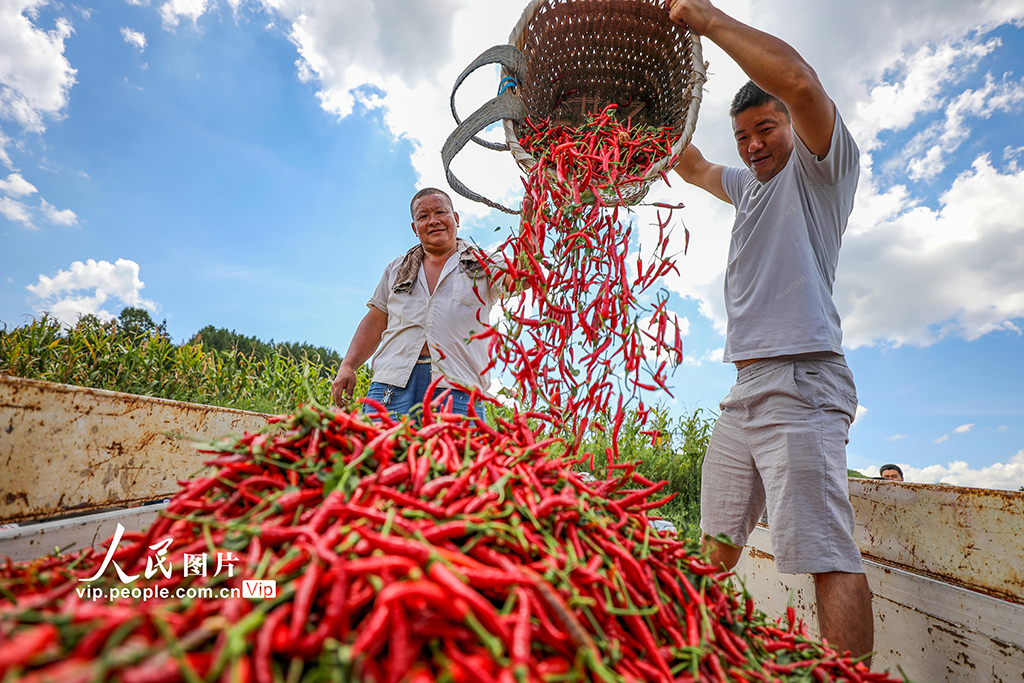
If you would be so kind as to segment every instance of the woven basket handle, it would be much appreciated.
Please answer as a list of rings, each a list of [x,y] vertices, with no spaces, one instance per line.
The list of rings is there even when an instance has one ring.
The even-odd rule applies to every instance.
[[[463,196],[510,214],[519,213],[478,194],[466,187],[451,171],[450,163],[471,139],[490,150],[503,151],[508,149],[508,144],[491,143],[479,138],[475,135],[496,122],[505,119],[521,122],[526,118],[520,98],[510,87],[483,105],[464,121],[460,120],[455,107],[455,93],[467,76],[478,68],[488,64],[500,63],[519,82],[526,74],[526,60],[520,51],[511,45],[500,45],[488,49],[469,65],[456,81],[451,98],[451,110],[458,125],[445,142],[441,152],[447,180],[451,188]]]
[[[467,77],[480,67],[492,64],[501,64],[504,68],[503,72],[508,72],[516,83],[520,82],[525,76],[527,71],[527,62],[522,52],[512,45],[506,44],[493,47],[485,51],[474,60],[462,73],[455,82],[450,99],[450,109],[458,126],[463,123],[456,109],[455,98],[457,91]],[[472,140],[482,146],[497,151],[506,151],[509,146],[505,143],[495,143],[484,140],[475,135],[475,130]]]

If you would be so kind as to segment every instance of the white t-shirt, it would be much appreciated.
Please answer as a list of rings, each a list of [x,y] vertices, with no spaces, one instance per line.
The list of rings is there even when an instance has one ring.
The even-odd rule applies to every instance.
[[[454,384],[468,388],[477,387],[486,394],[489,383],[489,374],[480,375],[488,363],[488,339],[478,339],[467,344],[466,339],[485,329],[491,307],[500,295],[496,288],[488,286],[488,276],[479,273],[475,279],[478,290],[474,290],[474,277],[461,269],[460,257],[470,246],[461,243],[459,248],[448,260],[443,267],[433,294],[429,294],[424,268],[420,267],[417,279],[408,293],[392,292],[404,255],[397,258],[388,265],[373,295],[366,305],[376,307],[388,316],[388,324],[371,364],[374,381],[405,388],[424,343],[428,346],[433,372],[445,376],[439,385],[450,387]]]
[[[794,134],[794,150],[783,170],[762,185],[748,168],[725,168],[722,177],[723,188],[736,208],[725,281],[725,297],[728,316],[727,339],[723,358],[724,362],[824,351],[843,354],[841,320],[831,296],[842,238],[852,209],[859,176],[859,149],[837,111],[830,149],[826,157],[819,161]]]

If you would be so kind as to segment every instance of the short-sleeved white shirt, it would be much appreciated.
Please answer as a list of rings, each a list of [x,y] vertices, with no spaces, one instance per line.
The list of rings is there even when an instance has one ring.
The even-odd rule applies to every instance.
[[[486,394],[489,383],[489,373],[480,374],[489,363],[487,338],[466,343],[469,337],[485,329],[492,305],[500,295],[498,288],[489,286],[487,276],[482,273],[474,276],[461,269],[460,256],[472,246],[460,241],[460,246],[443,267],[433,294],[429,293],[424,268],[420,268],[416,281],[408,293],[395,293],[393,289],[404,255],[397,258],[388,265],[373,295],[367,304],[380,310],[388,316],[388,324],[371,364],[374,381],[405,388],[425,342],[429,350],[433,372],[443,375],[441,386],[477,387]]]
[[[794,134],[794,150],[784,168],[766,183],[760,183],[748,168],[725,168],[722,176],[723,187],[736,209],[725,279],[725,296],[728,318],[724,362],[824,351],[843,354],[841,320],[831,296],[842,238],[852,209],[859,176],[859,149],[837,111],[830,148],[825,158],[818,160]]]

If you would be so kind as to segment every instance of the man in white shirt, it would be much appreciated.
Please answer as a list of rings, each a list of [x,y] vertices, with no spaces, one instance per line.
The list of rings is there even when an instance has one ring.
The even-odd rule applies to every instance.
[[[843,355],[840,319],[831,296],[842,236],[851,211],[859,175],[859,150],[812,67],[786,42],[734,20],[705,0],[673,0],[670,18],[718,44],[752,80],[737,93],[730,112],[737,149],[746,168],[730,168],[708,162],[694,146],[686,148],[675,170],[687,181],[736,207],[725,287],[728,326],[724,360],[737,366],[737,382],[722,403],[702,470],[701,525],[716,564],[734,567],[752,530],[766,508],[776,562],[780,572],[813,574],[821,635],[835,648],[861,658],[874,648],[871,595],[853,535],[854,517],[849,500],[845,446],[857,405],[855,385]],[[720,535],[728,536],[732,544],[713,540]]]
[[[485,370],[489,363],[487,338],[466,341],[486,328],[490,311],[502,292],[492,284],[480,264],[478,249],[457,237],[459,218],[448,195],[437,188],[424,188],[411,201],[412,228],[420,243],[390,263],[367,306],[369,310],[359,325],[332,386],[332,397],[337,405],[346,405],[356,386],[356,370],[373,354],[373,380],[367,397],[382,402],[395,417],[416,412],[433,377],[442,376],[436,398],[451,399],[453,412],[468,413],[469,392],[474,388],[484,397],[490,380]],[[479,401],[474,408],[482,416],[482,405]]]

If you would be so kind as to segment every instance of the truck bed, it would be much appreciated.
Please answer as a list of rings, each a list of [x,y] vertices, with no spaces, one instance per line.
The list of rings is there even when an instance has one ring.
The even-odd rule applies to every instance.
[[[851,479],[850,494],[857,520],[856,539],[862,551],[873,596],[876,653],[873,668],[899,670],[916,683],[1024,683],[1024,493]],[[206,457],[196,452],[197,443],[257,429],[266,423],[267,415],[0,376],[0,462],[5,464],[0,486],[0,525],[14,523],[19,526],[0,530],[0,555],[20,560],[34,559],[60,548],[95,546],[114,534],[118,522],[131,531],[147,528],[178,484],[199,470]],[[816,624],[813,585],[809,575],[781,575],[775,569],[769,525],[757,528],[734,574],[753,594],[757,608],[771,615],[782,615],[790,602],[814,632]]]

